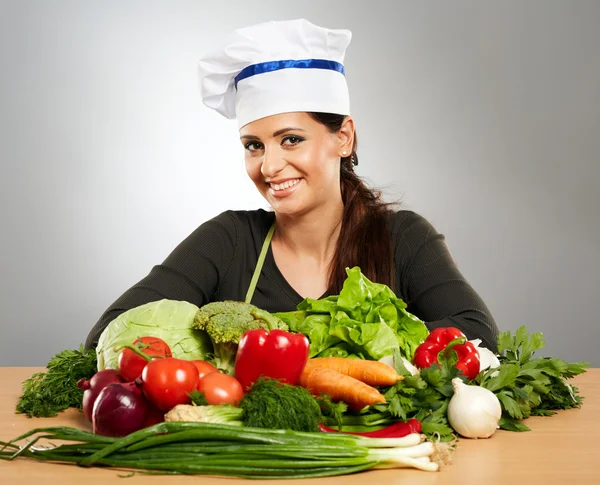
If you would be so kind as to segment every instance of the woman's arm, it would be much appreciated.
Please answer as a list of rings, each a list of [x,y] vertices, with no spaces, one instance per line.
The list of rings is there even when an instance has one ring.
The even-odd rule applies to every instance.
[[[407,310],[424,320],[429,329],[452,326],[461,329],[469,339],[481,338],[484,346],[495,352],[497,348],[498,328],[488,308],[482,299],[459,271],[445,243],[444,236],[438,233],[426,219],[412,211],[400,211],[394,217],[392,235],[395,246],[396,276],[396,289],[402,296],[408,305]]]
[[[154,267],[148,275],[125,292],[106,310],[89,333],[84,348],[95,348],[101,334],[108,324],[121,313],[146,303],[163,299],[185,301],[201,306],[208,303],[227,273],[233,259],[239,235],[235,220],[227,211],[198,227],[195,231],[176,247],[163,263]]]

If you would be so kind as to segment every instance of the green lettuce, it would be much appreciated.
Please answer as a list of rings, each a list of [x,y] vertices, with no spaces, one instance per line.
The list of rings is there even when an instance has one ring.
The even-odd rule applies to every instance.
[[[348,276],[339,295],[330,296],[319,300],[307,298],[297,306],[297,311],[274,314],[285,321],[291,330],[305,334],[310,340],[310,357],[345,357],[377,360],[394,353],[395,349],[399,350],[402,356],[411,361],[416,349],[425,339],[429,333],[423,321],[406,311],[407,304],[395,295],[391,289],[385,285],[372,282],[363,275],[358,267],[346,270]]]
[[[98,371],[107,368],[118,369],[118,356],[123,345],[130,344],[139,337],[146,336],[153,336],[163,339],[170,347],[173,357],[189,360],[198,359],[204,359],[213,352],[211,340],[205,332],[193,328],[194,319],[199,309],[196,305],[183,301],[163,299],[158,301],[151,302],[126,311],[110,322],[101,335],[96,349],[98,365]]]

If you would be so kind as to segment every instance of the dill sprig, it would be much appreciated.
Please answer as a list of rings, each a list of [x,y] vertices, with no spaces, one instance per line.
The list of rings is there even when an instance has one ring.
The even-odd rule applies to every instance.
[[[240,404],[240,408],[244,411],[244,425],[250,427],[273,429],[285,429],[297,431],[314,432],[318,431],[322,416],[320,407],[309,391],[302,387],[285,384],[273,379],[261,378],[253,383],[249,393],[245,395]]]
[[[48,363],[46,372],[35,373],[22,383],[22,394],[17,403],[16,413],[25,414],[29,417],[55,417],[59,412],[71,407],[82,408],[83,391],[77,387],[77,382],[82,378],[90,379],[97,371],[96,351],[92,350],[84,350],[82,345],[78,350],[65,350],[55,355]]]

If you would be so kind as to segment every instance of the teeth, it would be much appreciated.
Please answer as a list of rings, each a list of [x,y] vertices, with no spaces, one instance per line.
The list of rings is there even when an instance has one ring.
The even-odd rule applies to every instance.
[[[271,188],[276,191],[283,190],[293,186],[297,184],[300,180],[301,179],[295,179],[293,180],[287,181],[281,184],[270,184]]]

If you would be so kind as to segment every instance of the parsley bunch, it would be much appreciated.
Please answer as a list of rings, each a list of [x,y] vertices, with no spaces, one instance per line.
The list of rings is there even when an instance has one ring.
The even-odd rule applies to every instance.
[[[560,358],[539,357],[533,358],[533,354],[544,347],[545,342],[541,331],[530,335],[526,327],[522,326],[512,336],[510,332],[500,333],[498,344],[500,367],[496,369],[489,369],[479,374],[475,382],[495,393],[501,403],[503,414],[500,423],[501,429],[516,431],[529,431],[528,427],[518,421],[527,418],[532,415],[543,416],[553,415],[558,410],[581,407],[582,397],[578,395],[578,389],[565,381],[584,372],[590,364],[585,362],[568,363]]]
[[[77,382],[82,378],[90,379],[96,372],[97,368],[96,354],[94,350],[84,350],[82,345],[79,350],[64,350],[53,357],[47,365],[47,372],[36,373],[22,383],[22,389],[23,393],[17,402],[16,413],[26,414],[30,417],[54,417],[57,413],[70,407],[82,408],[83,391],[77,387]]]
[[[432,439],[435,435],[443,441],[449,441],[454,439],[455,435],[447,419],[447,412],[448,404],[454,392],[451,380],[458,377],[466,381],[461,371],[455,367],[458,357],[455,351],[450,352],[441,352],[438,357],[439,364],[433,364],[429,367],[422,369],[418,375],[412,376],[406,369],[398,355],[395,359],[397,372],[405,378],[385,391],[386,404],[374,406],[383,410],[385,407],[393,418],[405,421],[409,419],[418,419],[422,425],[422,432]]]

